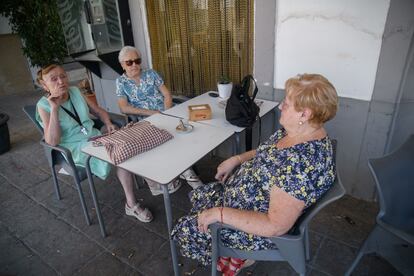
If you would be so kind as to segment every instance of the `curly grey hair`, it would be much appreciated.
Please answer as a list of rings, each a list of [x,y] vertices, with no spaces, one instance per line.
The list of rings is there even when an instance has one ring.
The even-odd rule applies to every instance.
[[[141,56],[141,54],[139,50],[134,47],[130,46],[124,46],[120,51],[118,57],[119,62],[121,63],[123,61],[123,57],[124,57],[126,53],[131,52],[136,52],[140,58]]]

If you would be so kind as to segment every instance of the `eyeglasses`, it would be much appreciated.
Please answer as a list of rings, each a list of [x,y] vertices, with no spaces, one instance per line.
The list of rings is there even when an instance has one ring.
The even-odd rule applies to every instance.
[[[133,63],[137,64],[135,65],[140,65],[142,61],[142,59],[140,58],[136,58],[138,59],[130,60],[126,60],[124,61],[127,66],[132,66]]]

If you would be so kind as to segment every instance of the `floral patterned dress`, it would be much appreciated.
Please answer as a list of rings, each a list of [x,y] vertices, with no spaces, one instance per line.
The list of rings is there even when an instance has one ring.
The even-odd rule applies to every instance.
[[[270,191],[273,186],[278,187],[294,197],[305,202],[305,209],[314,203],[333,185],[335,178],[335,167],[331,140],[327,137],[321,139],[298,144],[288,148],[278,149],[275,144],[287,134],[282,128],[274,134],[257,148],[255,157],[243,163],[228,180],[223,189],[221,184],[217,182],[206,184],[191,192],[190,199],[193,207],[188,215],[179,219],[172,232],[172,236],[180,248],[182,255],[199,261],[204,265],[211,264],[211,233],[203,233],[198,231],[197,217],[203,210],[219,206],[231,207],[243,210],[251,210],[266,213],[268,212],[270,197]],[[274,244],[268,238],[224,228],[221,232],[221,239],[226,246],[233,248],[247,250],[257,250],[275,248]]]
[[[159,87],[164,84],[163,80],[155,70],[149,69],[141,72],[140,79],[140,83],[137,85],[135,81],[130,79],[124,74],[117,78],[116,83],[116,96],[126,98],[128,102],[135,107],[138,108],[153,110],[157,110],[164,111],[164,98],[163,94],[159,91]]]

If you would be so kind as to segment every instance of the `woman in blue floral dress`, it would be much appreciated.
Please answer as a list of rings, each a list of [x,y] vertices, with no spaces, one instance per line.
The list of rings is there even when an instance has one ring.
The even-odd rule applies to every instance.
[[[289,230],[304,210],[316,202],[332,185],[335,179],[335,166],[331,141],[323,127],[324,123],[335,116],[337,108],[337,93],[331,83],[321,75],[313,74],[305,74],[289,79],[286,83],[286,97],[279,107],[281,111],[280,123],[283,127],[255,150],[231,157],[220,164],[217,169],[216,182],[205,185],[193,191],[190,195],[192,206],[189,215],[180,218],[172,233],[173,238],[179,246],[183,255],[197,260],[204,265],[211,264],[211,236],[208,228],[209,224],[217,222],[225,223],[235,227],[241,231],[226,229],[221,232],[221,239],[226,246],[246,250],[258,250],[276,247],[267,237],[281,235]]]
[[[142,70],[141,65],[142,60],[140,51],[132,46],[126,46],[121,49],[118,58],[120,63],[125,73],[116,79],[116,94],[118,98],[118,105],[122,113],[136,116],[140,120],[151,115],[167,110],[173,106],[172,96],[165,84],[163,80],[157,72],[151,69],[146,70]],[[186,180],[189,185],[193,188],[197,188],[203,184],[200,179],[190,167],[179,177]],[[161,186],[152,180],[146,179],[147,182],[153,195],[159,195],[163,193]],[[175,179],[167,186],[170,193],[177,191],[181,185],[180,179]]]

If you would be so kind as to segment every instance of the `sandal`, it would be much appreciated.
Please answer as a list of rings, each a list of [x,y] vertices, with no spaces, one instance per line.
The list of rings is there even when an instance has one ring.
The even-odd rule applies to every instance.
[[[217,262],[217,271],[222,272],[223,274],[227,273],[228,269],[229,269],[230,257],[219,257],[218,261]]]
[[[246,259],[246,260],[235,258],[230,258],[230,264],[227,271],[224,272],[223,275],[228,276],[234,276],[238,275],[241,271],[241,270],[254,264],[256,262],[253,260]]]
[[[182,179],[186,180],[189,185],[194,189],[196,189],[202,185],[204,184],[191,168],[183,172],[179,177]]]
[[[138,202],[136,205],[131,208],[127,205],[129,204],[125,204],[125,209],[126,215],[135,217],[136,218],[140,221],[146,223],[151,222],[153,219],[152,213],[146,208],[142,209],[142,206],[139,210],[140,206]]]

